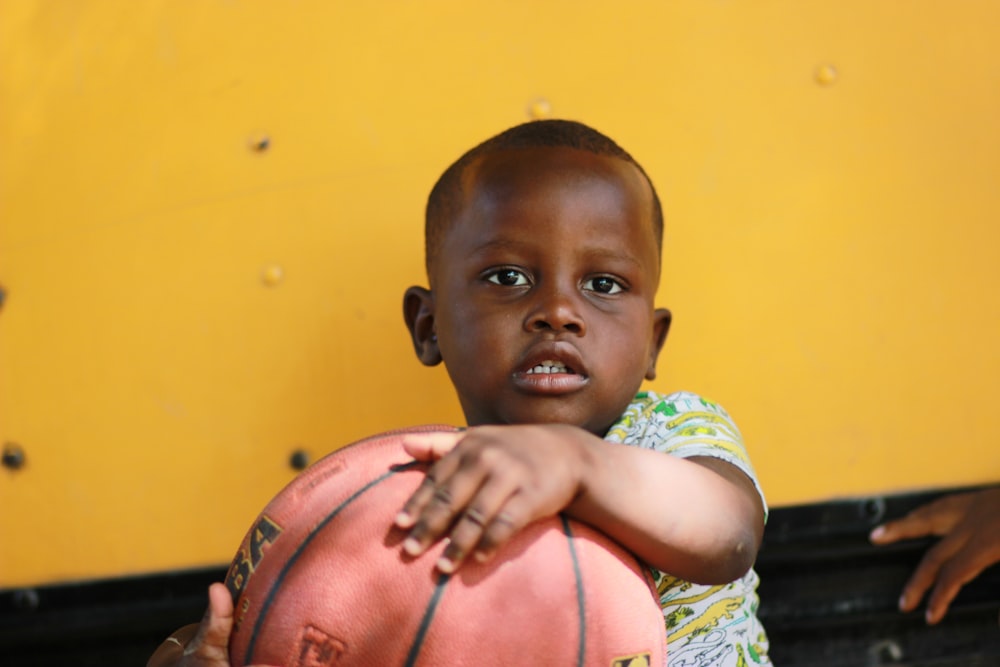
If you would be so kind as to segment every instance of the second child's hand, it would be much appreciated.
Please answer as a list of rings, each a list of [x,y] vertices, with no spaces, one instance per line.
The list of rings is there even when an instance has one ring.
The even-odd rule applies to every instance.
[[[960,589],[991,565],[1000,561],[1000,486],[973,492],[957,493],[943,497],[917,508],[904,517],[879,526],[871,533],[871,541],[878,545],[889,544],[900,540],[939,535],[940,540],[928,550],[904,587],[899,604],[902,611],[913,611],[930,590],[925,619],[930,624],[935,624],[943,618]]]
[[[395,521],[396,526],[410,532],[402,547],[411,556],[420,555],[439,539],[447,537],[448,543],[437,563],[437,568],[444,573],[453,573],[470,555],[481,563],[491,558],[498,548],[530,522],[558,513],[569,505],[579,493],[587,447],[587,434],[573,427],[553,425],[476,426],[466,431],[406,435],[402,442],[404,449],[417,460],[433,462],[424,481],[405,504]]]

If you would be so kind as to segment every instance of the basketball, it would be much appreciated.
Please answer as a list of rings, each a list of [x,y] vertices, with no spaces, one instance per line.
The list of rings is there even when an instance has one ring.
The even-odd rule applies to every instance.
[[[400,548],[406,533],[393,525],[394,517],[422,480],[429,464],[414,461],[399,444],[405,433],[454,430],[444,426],[427,426],[370,437],[333,452],[306,469],[267,504],[247,533],[229,569],[226,584],[234,598],[235,616],[229,654],[233,665],[268,664],[296,667],[446,666],[450,665],[507,666],[516,665],[638,667],[666,664],[665,626],[650,575],[636,557],[595,529],[560,515],[535,522],[518,533],[487,564],[468,560],[451,576],[439,573],[433,565],[444,548],[440,543],[415,559]]]

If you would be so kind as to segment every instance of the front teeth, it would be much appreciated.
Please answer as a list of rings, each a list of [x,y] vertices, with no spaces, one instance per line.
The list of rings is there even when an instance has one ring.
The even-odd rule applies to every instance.
[[[544,374],[561,373],[568,373],[568,368],[564,363],[557,361],[544,361],[525,372],[528,374],[535,374],[540,373]]]

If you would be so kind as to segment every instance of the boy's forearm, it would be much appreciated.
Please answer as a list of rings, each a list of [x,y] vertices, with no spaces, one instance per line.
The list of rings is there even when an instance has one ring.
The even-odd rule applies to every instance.
[[[743,575],[753,565],[763,531],[763,508],[750,480],[734,466],[719,460],[705,458],[683,459],[648,450],[594,440],[584,446],[586,460],[580,494],[566,510],[567,514],[597,527],[655,568],[694,583],[711,584],[727,583]]]

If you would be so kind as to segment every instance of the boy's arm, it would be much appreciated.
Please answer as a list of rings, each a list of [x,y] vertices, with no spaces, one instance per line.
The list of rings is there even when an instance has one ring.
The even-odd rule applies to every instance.
[[[764,531],[764,508],[759,494],[745,473],[723,460],[705,456],[681,458],[656,451],[598,440],[592,447],[594,457],[581,484],[581,493],[566,510],[567,514],[597,527],[655,568],[693,583],[720,584],[735,580],[747,572],[755,560]]]
[[[476,427],[463,434],[428,434],[407,436],[403,446],[418,459],[438,459],[424,483],[403,508],[396,525],[411,531],[403,547],[415,555],[446,534],[451,539],[439,567],[449,572],[471,553],[480,559],[488,558],[496,548],[527,523],[562,511],[601,530],[652,566],[694,583],[728,583],[745,573],[754,561],[763,531],[763,505],[747,475],[728,463],[704,457],[686,459],[631,446],[611,444],[577,427],[558,425]]]

